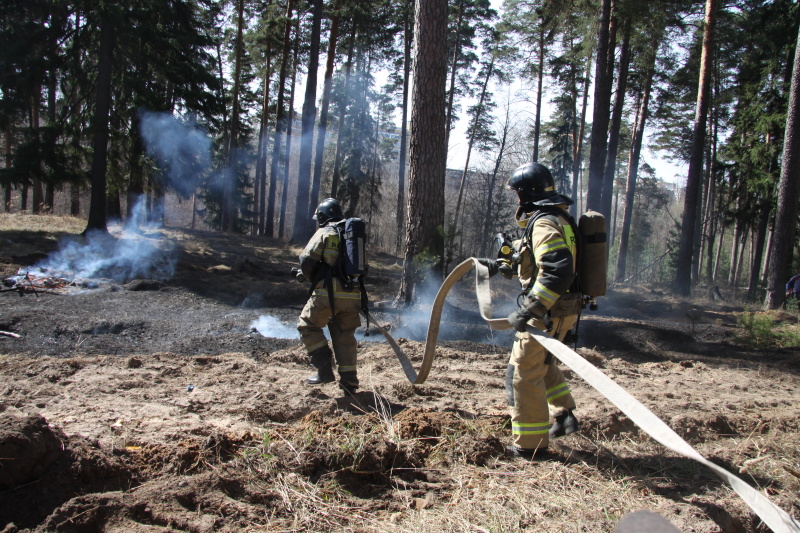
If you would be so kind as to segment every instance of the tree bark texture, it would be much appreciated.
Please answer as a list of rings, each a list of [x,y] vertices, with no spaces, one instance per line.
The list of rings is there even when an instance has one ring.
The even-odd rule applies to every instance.
[[[243,50],[244,0],[239,0],[237,10],[237,31],[235,45],[235,62],[233,84],[233,94],[231,122],[226,153],[226,160],[228,171],[224,175],[221,220],[222,231],[233,232],[235,217],[235,206],[234,199],[238,168],[236,152],[238,147],[239,113],[239,96],[241,88],[241,66]]]
[[[617,156],[620,132],[624,107],[630,61],[630,46],[631,26],[630,19],[626,18],[624,23],[623,40],[621,47],[616,94],[608,140],[606,163],[603,176],[602,199],[602,212],[611,213],[614,178],[617,165]]]
[[[577,219],[577,213],[582,211],[581,207],[585,205],[582,199],[582,189],[580,185],[580,181],[583,153],[583,144],[586,121],[586,115],[591,76],[592,52],[590,51],[587,58],[585,79],[584,80],[580,122],[577,128],[573,142],[573,169],[572,192],[575,202],[570,208],[570,214]]]
[[[341,178],[340,173],[343,156],[343,145],[345,132],[347,131],[348,125],[352,120],[348,111],[350,79],[351,75],[353,56],[355,48],[355,42],[357,34],[357,25],[354,19],[351,32],[345,69],[344,85],[341,98],[339,123],[331,184],[331,196],[337,198],[339,183]]]
[[[768,309],[779,309],[785,301],[784,286],[790,275],[791,260],[795,237],[798,209],[798,197],[800,193],[800,35],[796,46],[787,115],[778,198],[778,205],[772,242],[771,259],[765,304]]]
[[[399,296],[399,301],[411,302],[416,281],[412,279],[412,271],[415,258],[422,252],[428,250],[441,264],[443,249],[440,233],[444,225],[444,185],[447,152],[445,114],[445,93],[447,65],[447,0],[417,0],[415,12],[415,28],[414,83],[412,93],[412,117],[410,145],[410,162],[408,220],[405,243],[404,264]]]
[[[458,62],[460,54],[460,37],[464,16],[464,0],[458,0],[458,18],[455,25],[453,53],[450,72],[449,89],[447,92],[446,123],[446,133],[445,138],[446,146],[449,146],[449,135],[452,127],[452,123],[454,99],[456,91],[456,76],[458,68]]]
[[[261,110],[256,168],[255,181],[256,185],[255,196],[257,217],[256,230],[256,235],[263,235],[264,231],[266,204],[266,196],[267,174],[266,170],[268,147],[269,115],[269,103],[271,68],[271,62],[272,50],[268,45],[266,52],[265,70],[263,82],[263,97]]]
[[[265,225],[265,236],[274,238],[274,221],[277,185],[281,148],[281,141],[286,125],[286,113],[284,107],[285,87],[289,58],[291,50],[292,7],[293,1],[289,0],[286,7],[283,47],[278,89],[275,133],[273,141],[273,146],[270,169],[270,179],[267,211]]]
[[[688,172],[684,207],[681,226],[681,236],[677,260],[676,289],[679,295],[689,296],[691,292],[691,268],[694,251],[694,236],[697,219],[697,204],[700,200],[701,185],[703,174],[703,163],[707,118],[710,100],[711,76],[715,20],[718,0],[706,0],[703,42],[695,119]]]
[[[10,116],[7,112],[4,117],[5,121],[5,168],[11,168],[13,161],[13,149],[12,151],[13,144],[12,129],[11,125],[12,121]],[[12,191],[11,186],[8,182],[4,188],[4,208],[5,212],[11,212]]]
[[[107,231],[106,199],[106,176],[109,132],[109,117],[111,102],[111,80],[115,39],[115,31],[113,23],[109,16],[105,16],[101,24],[99,57],[94,117],[93,118],[93,157],[91,167],[91,199],[86,231],[92,230]]]
[[[295,24],[295,38],[293,46],[292,73],[288,106],[288,115],[286,121],[286,144],[284,152],[284,159],[285,163],[283,169],[281,200],[279,216],[279,222],[278,237],[285,238],[285,226],[289,184],[289,173],[291,161],[291,151],[294,111],[294,102],[296,87],[296,81],[298,65],[298,59],[300,35],[300,15],[298,15]]]
[[[635,198],[635,193],[645,126],[647,120],[650,96],[655,69],[656,54],[654,49],[647,72],[637,120],[634,131],[634,137],[629,158],[625,204],[619,250],[617,260],[615,281],[620,282],[625,279],[627,258]]]
[[[598,35],[597,60],[595,66],[595,83],[590,150],[586,208],[601,211],[602,193],[602,184],[607,148],[607,135],[609,122],[611,89],[612,81],[608,71],[609,27],[611,16],[611,0],[602,0],[599,22]]]
[[[545,65],[545,34],[544,19],[540,18],[538,50],[539,55],[538,59],[539,63],[538,67],[537,80],[536,109],[536,113],[534,125],[534,132],[532,162],[538,162],[539,158],[539,143],[541,131],[541,116],[543,93],[544,65]]]
[[[320,41],[323,0],[315,0],[312,15],[312,28],[309,59],[304,100],[301,119],[302,127],[298,173],[297,192],[295,210],[295,215],[292,241],[297,242],[306,242],[312,234],[313,226],[308,216],[310,192],[314,127],[316,119],[316,99],[317,73],[319,66],[319,59]]]
[[[413,14],[414,0],[408,0],[404,14],[404,48],[402,104],[402,118],[399,154],[398,187],[396,229],[396,248],[398,255],[402,250],[402,245],[406,227],[405,216],[405,188],[408,133],[408,94],[411,63],[411,48],[413,40],[413,35],[411,23],[411,12]]]
[[[336,47],[338,39],[339,17],[335,15],[332,20],[328,44],[325,76],[319,123],[317,130],[314,167],[307,218],[311,219],[319,203],[321,177],[328,118]]]

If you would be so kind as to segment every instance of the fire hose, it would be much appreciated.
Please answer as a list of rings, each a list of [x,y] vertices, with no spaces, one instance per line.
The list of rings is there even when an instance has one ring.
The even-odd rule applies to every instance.
[[[706,459],[664,422],[615,382],[577,353],[548,334],[528,324],[527,330],[533,338],[581,378],[603,395],[632,421],[655,440],[672,451],[694,460],[709,468],[729,485],[761,519],[768,526],[776,533],[800,533],[800,523],[743,480]],[[447,277],[438,291],[433,303],[423,358],[419,370],[415,370],[414,365],[387,331],[383,327],[377,326],[393,349],[410,383],[421,384],[425,382],[433,365],[444,301],[455,283],[474,268],[476,273],[476,295],[481,316],[493,330],[506,330],[512,327],[505,318],[496,319],[492,318],[488,268],[480,263],[476,258],[469,258],[457,266]]]

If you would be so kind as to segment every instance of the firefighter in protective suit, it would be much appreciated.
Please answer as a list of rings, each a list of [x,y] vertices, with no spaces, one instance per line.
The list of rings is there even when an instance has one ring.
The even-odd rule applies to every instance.
[[[506,184],[506,188],[517,192],[519,199],[516,221],[525,233],[523,239],[516,244],[518,259],[511,265],[499,259],[494,267],[509,277],[509,273],[518,275],[522,288],[518,309],[508,316],[509,322],[517,331],[506,375],[506,389],[510,408],[513,443],[506,451],[513,457],[546,458],[549,439],[572,433],[580,428],[573,411],[577,406],[555,358],[524,329],[529,324],[548,332],[560,342],[575,325],[582,305],[581,293],[574,289],[577,246],[576,229],[566,210],[573,200],[557,193],[551,173],[545,166],[531,162],[516,169]],[[555,420],[551,427],[549,405],[553,407]]]
[[[339,239],[335,224],[343,222],[345,218],[340,204],[334,198],[327,198],[317,207],[314,217],[319,227],[306,246],[300,257],[300,269],[303,276],[312,282],[309,298],[299,317],[298,330],[302,341],[310,358],[310,363],[318,372],[306,379],[307,383],[314,385],[334,382],[333,362],[334,354],[339,376],[339,387],[348,394],[354,394],[359,384],[357,377],[357,343],[354,332],[360,325],[361,294],[357,283],[349,290],[345,289],[340,280],[332,273],[339,255]],[[324,327],[328,328],[333,348],[333,352],[323,332]]]

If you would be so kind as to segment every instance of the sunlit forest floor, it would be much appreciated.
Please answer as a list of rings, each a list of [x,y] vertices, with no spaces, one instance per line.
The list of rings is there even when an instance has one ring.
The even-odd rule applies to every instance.
[[[117,277],[126,265],[104,265],[99,276],[70,285],[27,290],[19,284],[0,287],[0,531],[386,531],[391,532],[612,531],[622,517],[641,508],[656,512],[685,532],[768,531],[751,509],[713,472],[658,445],[595,390],[564,369],[578,405],[581,432],[553,441],[554,459],[530,462],[509,457],[503,452],[510,439],[504,382],[511,338],[491,333],[478,319],[470,282],[464,279],[451,297],[432,373],[423,385],[409,385],[388,344],[374,331],[359,330],[359,393],[345,397],[335,384],[311,387],[303,379],[311,372],[294,327],[308,290],[288,274],[301,248],[277,241],[174,228],[146,228],[135,234],[112,226],[113,243],[123,249],[141,246],[132,261],[172,268],[159,276]],[[679,299],[666,289],[612,288],[597,310],[581,317],[578,352],[643,403],[711,461],[736,474],[795,517],[800,517],[800,349],[789,347],[799,314],[792,309],[767,316],[735,300]],[[68,276],[56,268],[77,264],[74,256],[63,253],[67,236],[81,250],[93,243],[78,237],[86,222],[72,218],[1,215],[0,220],[0,280],[46,268],[51,276]],[[412,310],[374,307],[375,317],[390,328],[417,366],[423,352],[428,308],[423,304]],[[401,271],[398,258],[376,253],[367,286],[373,303],[391,303]],[[497,309],[513,305],[514,290],[492,279]]]

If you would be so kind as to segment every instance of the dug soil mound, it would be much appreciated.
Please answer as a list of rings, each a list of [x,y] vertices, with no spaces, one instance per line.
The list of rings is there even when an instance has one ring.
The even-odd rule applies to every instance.
[[[280,243],[219,234],[163,228],[113,236],[120,242],[146,240],[175,259],[169,276],[95,277],[62,286],[34,286],[34,275],[0,293],[0,531],[210,532],[215,531],[612,531],[622,517],[641,508],[656,512],[685,532],[759,532],[768,530],[746,504],[711,471],[656,444],[613,405],[565,368],[578,408],[581,432],[553,441],[554,459],[531,462],[510,458],[503,452],[510,439],[504,382],[511,336],[490,332],[477,315],[471,279],[461,280],[448,302],[433,369],[424,385],[410,385],[390,348],[377,332],[359,329],[359,392],[346,397],[336,385],[310,386],[303,381],[311,370],[294,328],[308,290],[288,273],[301,249]],[[639,400],[713,462],[741,477],[795,517],[800,515],[800,351],[792,348],[755,348],[745,343],[738,322],[744,307],[726,301],[677,299],[667,293],[617,288],[581,319],[577,351]],[[401,310],[389,307],[401,272],[398,259],[376,254],[367,284],[378,321],[390,328],[417,367],[421,361],[430,307]],[[0,228],[0,277],[23,274],[57,254],[66,235],[76,240],[75,232]],[[515,286],[492,278],[496,315],[514,306]]]

